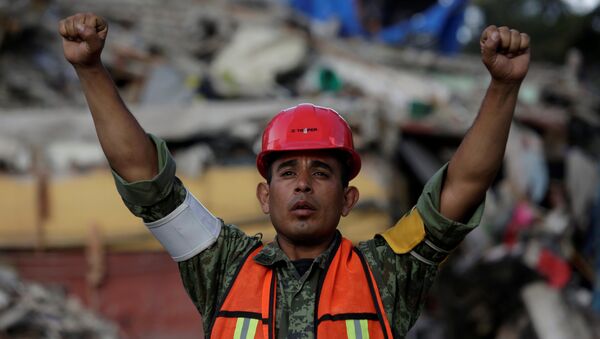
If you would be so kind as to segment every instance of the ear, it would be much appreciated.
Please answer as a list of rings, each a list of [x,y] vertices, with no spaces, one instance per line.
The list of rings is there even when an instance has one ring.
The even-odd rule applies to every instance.
[[[262,182],[257,185],[256,194],[256,196],[258,200],[262,210],[264,214],[269,214],[270,210],[269,209],[269,186],[266,182]]]
[[[348,186],[350,187],[345,188],[344,197],[344,203],[342,207],[342,216],[347,216],[355,205],[359,199],[359,192],[357,188],[353,186]]]

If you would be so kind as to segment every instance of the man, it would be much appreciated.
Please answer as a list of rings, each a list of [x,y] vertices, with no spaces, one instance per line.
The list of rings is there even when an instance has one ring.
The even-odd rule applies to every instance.
[[[268,125],[263,136],[263,148],[257,159],[257,168],[266,181],[257,185],[257,196],[262,210],[268,214],[277,232],[276,241],[263,246],[259,237],[249,237],[234,226],[225,224],[207,211],[185,188],[175,176],[175,166],[163,141],[147,135],[124,105],[99,57],[109,28],[101,17],[88,13],[68,17],[59,23],[65,56],[73,65],[81,81],[101,145],[114,172],[117,187],[124,201],[133,213],[140,217],[178,263],[186,290],[203,317],[206,336],[216,338],[330,338],[336,336],[352,338],[403,338],[416,319],[440,262],[480,220],[485,193],[501,164],[520,85],[529,68],[529,39],[527,35],[505,27],[487,26],[481,37],[482,59],[492,78],[477,118],[449,163],[430,179],[415,207],[392,228],[355,248],[335,230],[341,217],[348,215],[359,198],[358,190],[347,183],[360,171],[360,158],[353,148],[351,132],[343,119],[331,109],[305,104],[282,111]]]

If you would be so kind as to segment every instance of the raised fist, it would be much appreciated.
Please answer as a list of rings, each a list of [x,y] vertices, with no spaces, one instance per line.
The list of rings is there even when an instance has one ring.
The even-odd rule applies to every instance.
[[[104,19],[92,13],[79,13],[64,19],[59,22],[58,30],[63,39],[63,47],[65,58],[76,67],[86,67],[95,65],[100,63],[100,57],[108,31],[108,24]]]
[[[507,83],[520,83],[525,77],[529,68],[530,54],[530,41],[529,36],[514,29],[510,29],[506,26],[498,27],[492,25],[487,27],[482,33],[480,41],[482,60],[494,80]]]

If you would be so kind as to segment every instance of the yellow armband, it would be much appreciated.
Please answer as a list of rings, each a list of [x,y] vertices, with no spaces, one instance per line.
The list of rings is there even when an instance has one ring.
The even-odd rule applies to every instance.
[[[402,254],[410,252],[415,246],[424,240],[426,235],[424,223],[420,214],[416,208],[413,208],[410,212],[401,218],[396,224],[396,225],[381,234],[388,244],[396,254]]]

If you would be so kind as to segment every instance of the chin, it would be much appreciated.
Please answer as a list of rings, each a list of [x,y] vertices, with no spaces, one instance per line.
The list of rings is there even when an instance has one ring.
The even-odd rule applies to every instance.
[[[322,228],[317,228],[317,226],[311,225],[304,223],[298,224],[300,225],[295,225],[290,229],[286,232],[281,232],[279,229],[278,232],[294,243],[298,245],[310,246],[320,244],[324,241],[322,240],[329,238],[335,231],[335,229],[330,232],[324,232]]]

